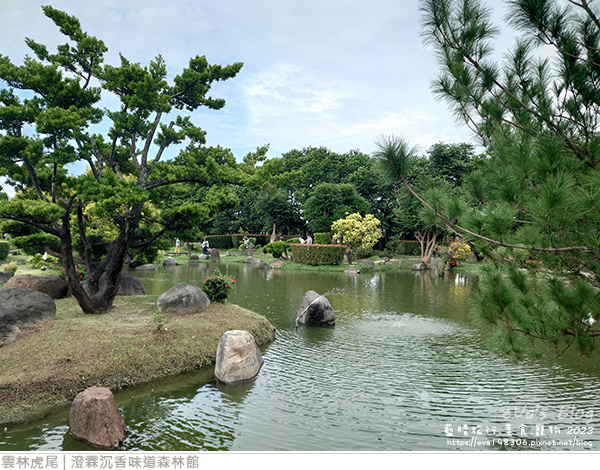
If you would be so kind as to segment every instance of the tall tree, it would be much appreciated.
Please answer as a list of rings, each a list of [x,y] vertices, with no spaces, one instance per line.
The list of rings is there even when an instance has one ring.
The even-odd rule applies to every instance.
[[[329,233],[333,222],[344,217],[348,214],[356,213],[356,212],[365,214],[368,209],[368,204],[366,200],[358,195],[355,187],[350,184],[343,184],[321,183],[313,192],[311,197],[307,200],[303,206],[304,216],[307,221],[309,231]]]
[[[9,182],[20,192],[19,196],[0,203],[0,217],[25,223],[60,240],[61,258],[69,288],[85,313],[103,313],[109,309],[118,290],[120,273],[128,250],[133,247],[148,245],[163,235],[166,221],[149,208],[161,206],[159,188],[178,183],[191,182],[209,186],[240,182],[243,177],[234,161],[220,161],[205,146],[205,132],[192,123],[191,113],[201,107],[220,110],[225,104],[225,100],[212,98],[209,94],[213,82],[234,78],[242,66],[241,62],[228,66],[210,65],[203,55],[191,58],[187,67],[169,83],[166,64],[160,55],[146,67],[122,57],[118,66],[104,65],[105,43],[84,32],[77,18],[50,7],[44,7],[43,11],[67,38],[67,43],[58,47],[56,54],[51,54],[45,46],[30,39],[26,41],[36,58],[26,57],[22,65],[14,65],[8,57],[0,56],[0,79],[9,85],[0,91],[0,166],[5,169]],[[86,230],[95,217],[110,220],[115,234],[104,257],[95,260],[93,244]],[[80,240],[88,276],[83,286],[78,281],[73,253],[74,237]],[[78,177],[68,177],[64,165],[76,161],[87,163],[90,171]],[[112,94],[120,103],[115,109],[103,111],[105,94]],[[165,160],[167,149],[187,143],[186,147],[170,161]],[[110,127],[104,135],[94,132],[95,126],[107,119]],[[198,208],[187,206],[188,214]],[[169,219],[178,219],[171,213]]]
[[[427,171],[431,176],[445,180],[455,186],[460,186],[464,175],[470,171],[475,155],[474,145],[467,143],[451,144],[439,142],[430,147],[427,153],[428,158]]]
[[[435,215],[442,210],[455,219],[464,208],[457,194],[456,188],[444,179],[435,179],[428,175],[428,162],[423,158],[418,156],[416,146],[411,147],[405,138],[393,136],[382,136],[375,142],[376,148],[373,157],[380,162],[383,173],[389,178],[399,181],[403,186],[398,192],[400,206],[395,211],[395,216],[401,219],[401,224],[404,232],[410,232],[421,244],[421,260],[425,263],[429,262],[436,248],[439,237],[445,234],[450,224],[441,220]],[[423,203],[425,207],[421,206],[415,207],[415,200]]]
[[[472,197],[477,203],[466,216],[457,221],[441,211],[437,214],[449,227],[470,237],[497,259],[497,268],[491,269],[482,281],[476,309],[482,317],[504,329],[503,336],[512,350],[519,352],[525,340],[539,339],[543,344],[553,344],[559,353],[575,344],[583,355],[590,353],[598,336],[600,269],[600,127],[600,24],[598,6],[589,0],[513,0],[508,2],[508,22],[520,35],[500,66],[493,54],[492,41],[498,30],[492,23],[490,10],[477,0],[423,0],[424,38],[437,52],[441,71],[433,86],[436,95],[447,102],[456,115],[477,134],[490,157],[468,179]],[[526,276],[521,268],[529,268],[538,277]]]

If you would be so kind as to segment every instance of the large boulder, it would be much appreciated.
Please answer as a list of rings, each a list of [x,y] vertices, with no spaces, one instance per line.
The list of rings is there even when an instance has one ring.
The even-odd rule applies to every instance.
[[[125,296],[132,295],[146,295],[146,291],[144,286],[140,279],[130,274],[126,273],[120,273],[120,286],[117,295],[121,295]]]
[[[244,261],[244,263],[254,266],[255,266],[260,269],[269,269],[269,265],[268,264],[253,256],[248,256]]]
[[[200,256],[197,254],[191,254],[189,257],[189,264],[194,264],[199,263]]]
[[[285,260],[278,260],[270,264],[270,268],[273,269],[281,269],[285,264]]]
[[[124,441],[126,430],[125,423],[116,406],[112,392],[108,388],[100,387],[91,387],[79,393],[72,403],[69,415],[71,434],[77,439],[82,440],[96,447],[111,449],[118,449]]]
[[[220,261],[220,254],[218,249],[214,248],[213,247],[210,251],[210,259],[212,259],[214,261]]]
[[[314,291],[307,291],[304,295],[300,306],[298,312],[296,323],[300,325],[315,326],[331,326],[335,325],[335,313],[328,299]]]
[[[56,305],[53,299],[48,295],[33,289],[5,288],[0,290],[0,345],[14,341],[19,332],[21,327],[31,326],[48,321],[54,320],[56,312]]]
[[[200,312],[206,309],[210,305],[210,301],[208,297],[201,288],[184,283],[179,283],[159,296],[157,300],[157,306],[160,313],[171,314],[190,314]]]
[[[9,288],[32,289],[46,294],[53,299],[57,299],[64,298],[67,294],[68,290],[68,286],[65,281],[59,275],[53,274],[40,275],[22,274],[11,277],[4,286],[4,288]]]
[[[121,296],[140,295],[146,295],[146,291],[144,286],[142,282],[136,277],[130,274],[121,272],[120,275],[120,280],[119,289],[117,295]],[[106,275],[104,272],[100,278],[99,283],[99,287],[102,291],[106,283]],[[83,285],[85,290],[85,282]]]
[[[151,271],[156,270],[156,266],[152,263],[147,263],[149,264],[143,264],[135,268],[135,270],[144,271]]]
[[[220,339],[217,350],[215,368],[215,375],[218,380],[223,383],[228,384],[249,380],[255,377],[259,372],[263,363],[263,359],[257,344],[252,334],[247,331],[241,330],[231,330],[225,332]]]
[[[164,259],[163,264],[165,266],[173,266],[177,265],[177,262],[173,257],[169,256]]]

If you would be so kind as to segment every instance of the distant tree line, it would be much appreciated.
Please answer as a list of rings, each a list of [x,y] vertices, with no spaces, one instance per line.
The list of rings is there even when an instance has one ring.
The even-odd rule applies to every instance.
[[[330,233],[333,222],[353,213],[372,214],[381,222],[383,237],[378,246],[382,249],[392,239],[414,239],[416,232],[425,230],[428,224],[419,216],[422,208],[419,202],[396,181],[389,181],[381,172],[380,163],[376,158],[354,149],[341,155],[324,147],[307,147],[300,150],[294,149],[254,167],[255,177],[253,184],[241,186],[232,185],[220,194],[221,199],[216,210],[206,217],[194,220],[199,232],[205,234],[252,233],[300,234]],[[441,142],[431,146],[423,156],[415,153],[410,157],[409,180],[420,189],[443,185],[460,190],[464,176],[477,166],[482,157],[476,155],[474,146],[468,143],[450,144]],[[165,193],[165,210],[175,209],[184,203],[203,203],[210,196],[211,188],[182,184],[177,188],[169,187],[169,193]]]

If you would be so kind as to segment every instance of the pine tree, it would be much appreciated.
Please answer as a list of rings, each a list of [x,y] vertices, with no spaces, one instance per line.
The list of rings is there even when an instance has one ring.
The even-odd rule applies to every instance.
[[[220,110],[226,101],[208,96],[213,82],[234,78],[243,65],[238,63],[223,67],[209,64],[204,56],[193,57],[186,68],[169,82],[165,61],[159,56],[146,67],[122,57],[119,66],[103,65],[107,49],[104,42],[85,33],[78,19],[46,5],[42,10],[68,39],[53,55],[44,45],[26,39],[34,57],[26,57],[22,65],[14,65],[9,58],[0,55],[0,79],[5,85],[0,91],[0,168],[18,194],[9,201],[0,201],[0,218],[28,225],[45,236],[59,242],[61,260],[70,290],[85,313],[104,313],[109,309],[119,288],[120,273],[129,249],[148,246],[163,235],[168,224],[176,224],[202,212],[200,205],[184,204],[177,215],[171,211],[166,221],[156,209],[162,204],[160,188],[183,182],[209,186],[230,183],[238,184],[242,177],[234,160],[218,161],[205,146],[205,132],[192,123],[190,113],[201,107]],[[75,267],[74,240],[78,240],[88,277],[80,284]],[[87,164],[89,171],[78,177],[69,176],[65,165],[77,161]],[[180,144],[187,145],[171,161],[165,161],[166,150]],[[111,225],[102,231],[106,238],[97,243],[91,235],[98,224]],[[116,98],[116,108],[105,111],[103,99],[109,94]],[[96,132],[103,127],[109,129],[103,135]]]
[[[480,317],[501,328],[503,337],[512,351],[520,355],[532,341],[551,344],[560,354],[574,344],[582,354],[590,355],[600,331],[597,321],[600,316],[599,290],[600,286],[600,177],[598,164],[600,157],[600,25],[598,5],[594,1],[514,0],[508,2],[507,23],[516,30],[515,43],[501,63],[494,54],[493,40],[500,30],[491,23],[491,11],[478,0],[424,0],[421,5],[425,41],[436,50],[441,72],[432,85],[435,95],[448,103],[457,118],[471,128],[487,151],[488,158],[464,180],[470,191],[471,209],[456,220],[439,208],[432,208],[447,227],[470,239],[478,250],[490,256],[495,262],[482,279],[475,309]]]

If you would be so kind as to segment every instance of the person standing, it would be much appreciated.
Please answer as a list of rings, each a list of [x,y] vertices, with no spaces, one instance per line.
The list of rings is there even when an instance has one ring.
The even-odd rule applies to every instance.
[[[312,244],[313,242],[313,240],[309,233],[306,240],[306,244]]]
[[[175,243],[175,253],[180,253],[180,242],[179,238],[176,238]]]

